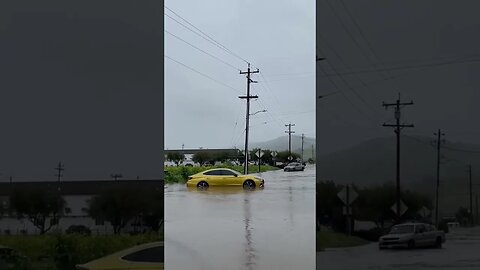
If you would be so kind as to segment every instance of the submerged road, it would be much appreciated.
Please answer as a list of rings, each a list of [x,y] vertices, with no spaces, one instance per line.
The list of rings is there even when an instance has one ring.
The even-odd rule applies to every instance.
[[[204,270],[287,270],[300,269],[304,270],[315,269],[315,167],[310,165],[302,172],[284,172],[280,170],[258,174],[266,180],[264,190],[244,191],[241,187],[207,191],[191,191],[186,189],[184,185],[172,184],[165,189],[165,268],[171,270],[183,270],[187,269]]]
[[[446,235],[446,242],[441,249],[418,249],[410,250],[406,249],[386,250],[378,250],[377,242],[363,246],[348,248],[329,249],[326,251],[317,253],[317,265],[316,269],[349,270],[380,269],[390,270],[394,269],[409,270],[455,269],[468,270],[476,270],[480,269],[480,227],[472,228],[456,228]]]

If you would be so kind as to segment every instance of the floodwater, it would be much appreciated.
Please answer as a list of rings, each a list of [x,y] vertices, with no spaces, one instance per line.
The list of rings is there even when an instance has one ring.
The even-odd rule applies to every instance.
[[[210,189],[206,191],[187,190],[184,185],[169,185],[165,190],[165,267],[169,270],[185,270],[189,269],[204,270],[270,270],[315,269],[315,167],[310,165],[302,172],[284,172],[280,170],[258,174],[265,179],[265,188],[253,191],[245,191],[241,188]]]
[[[405,249],[383,250],[378,250],[378,243],[373,243],[363,246],[358,247],[327,249],[327,251],[317,253],[317,269],[346,270],[361,270],[378,269],[393,270],[397,269],[408,270],[420,270],[443,269],[453,270],[457,269],[468,270],[476,270],[480,269],[480,258],[479,254],[480,246],[480,227],[472,228],[456,228],[446,235],[446,241],[442,249],[428,248],[422,248],[411,250]]]

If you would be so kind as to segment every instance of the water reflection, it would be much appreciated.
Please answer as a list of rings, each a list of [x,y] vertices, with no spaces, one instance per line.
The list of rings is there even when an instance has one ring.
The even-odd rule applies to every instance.
[[[232,187],[226,186],[212,186],[205,190],[202,190],[195,187],[186,187],[186,189],[190,192],[194,192],[200,194],[208,194],[206,195],[215,194],[238,194],[255,192],[259,192],[263,191],[263,189],[257,188],[253,190],[246,190],[242,187],[238,186],[230,186]]]
[[[246,266],[248,270],[252,270],[255,269],[256,263],[256,251],[253,245],[252,236],[252,232],[253,228],[251,226],[250,197],[250,193],[246,193],[245,195],[244,202],[244,212],[245,232],[245,236],[246,242],[245,253],[246,259],[245,266]]]

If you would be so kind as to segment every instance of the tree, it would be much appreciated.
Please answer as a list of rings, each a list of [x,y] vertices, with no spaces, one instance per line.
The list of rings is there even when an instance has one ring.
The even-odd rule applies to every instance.
[[[40,234],[44,234],[50,230],[54,225],[58,224],[60,218],[63,214],[63,210],[66,204],[66,203],[60,193],[56,192],[41,190],[17,190],[12,195],[10,199],[10,205],[12,210],[17,214],[18,218],[27,218],[36,227],[40,230]],[[50,224],[46,224],[48,220]]]
[[[162,192],[149,192],[147,198],[145,206],[143,210],[143,220],[144,224],[154,231],[158,231],[163,223],[164,218],[164,197]]]
[[[200,163],[202,165],[206,163],[206,162],[211,160],[212,158],[212,156],[210,152],[206,151],[202,151],[195,153],[192,158],[193,161],[196,162]]]
[[[128,189],[113,189],[101,193],[90,200],[88,211],[89,215],[96,219],[104,220],[110,222],[113,228],[114,234],[120,234],[121,231],[129,222],[140,214],[145,205],[145,199],[141,192]]]
[[[470,218],[470,212],[468,209],[464,207],[460,207],[457,211],[455,215],[455,216],[457,220],[462,226],[466,226],[467,225]]]
[[[289,160],[288,158],[290,155],[289,151],[282,151],[278,152],[276,157],[276,161],[285,162],[289,162]],[[295,159],[300,158],[301,155],[297,153],[293,152],[291,154],[292,158],[293,157],[292,161],[297,160]]]
[[[185,155],[180,153],[175,152],[171,152],[167,154],[167,160],[175,162],[175,163],[178,167],[179,162],[184,160],[185,159]]]

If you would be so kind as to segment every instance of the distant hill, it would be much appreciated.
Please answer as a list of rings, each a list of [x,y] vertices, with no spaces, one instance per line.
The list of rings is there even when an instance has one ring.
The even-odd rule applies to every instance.
[[[257,148],[273,150],[278,151],[283,151],[288,150],[288,137],[286,134],[285,136],[279,137],[275,139],[263,142],[253,142],[249,144],[249,149]],[[304,137],[304,158],[307,159],[312,157],[312,144],[315,152],[315,138],[308,137]],[[301,146],[302,140],[301,136],[297,135],[292,135],[291,140],[292,147],[292,151],[301,154]],[[239,149],[243,146],[238,146]]]
[[[360,186],[366,186],[387,183],[395,183],[396,161],[396,140],[393,136],[369,140],[348,149],[336,152],[319,157],[317,165],[319,170],[317,176],[317,180],[331,180],[337,183],[354,183]],[[474,195],[480,192],[475,175],[475,171],[480,171],[480,145],[446,141],[441,150],[442,158],[440,170],[440,211],[445,210],[449,212],[457,210],[461,206],[469,206],[469,201],[467,164],[471,164],[473,169]],[[434,138],[415,136],[401,136],[401,187],[426,193],[434,199],[436,179],[436,164],[437,154]]]

